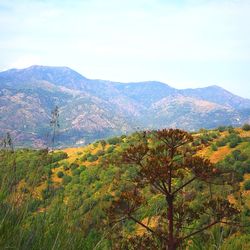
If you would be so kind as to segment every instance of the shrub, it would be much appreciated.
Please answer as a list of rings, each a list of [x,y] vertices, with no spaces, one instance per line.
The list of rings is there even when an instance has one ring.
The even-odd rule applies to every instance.
[[[104,140],[100,140],[100,143],[104,151],[106,144],[107,146],[107,142]]]
[[[97,156],[102,156],[106,153],[102,150],[98,150],[96,153]]]
[[[235,163],[235,159],[230,155],[229,155],[225,157],[225,162],[231,165],[233,165]]]
[[[113,152],[115,147],[114,146],[110,146],[107,150],[107,153],[112,153]]]
[[[121,139],[125,139],[127,136],[126,135],[122,135],[121,138]]]
[[[80,175],[81,172],[80,169],[73,169],[75,170],[71,170],[73,176]]]
[[[214,132],[210,134],[210,138],[211,137],[214,139],[218,138],[219,135],[217,135],[219,134]]]
[[[79,176],[74,176],[72,179],[72,183],[75,184],[79,184],[80,183],[80,179]]]
[[[70,164],[70,169],[73,170],[78,168],[80,166],[76,163],[74,162]]]
[[[250,124],[244,124],[242,127],[243,130],[246,131],[250,131]]]
[[[232,153],[232,157],[233,155],[234,159],[238,161],[240,159],[241,151],[239,150],[234,150]]]
[[[86,166],[85,165],[82,165],[82,167],[81,165],[79,169],[82,173],[82,171],[86,170]]]
[[[87,161],[87,159],[90,155],[91,157],[91,153],[89,152],[87,153],[80,158],[80,159],[82,162]]]
[[[250,190],[250,180],[247,180],[244,184],[244,189],[246,190]]]
[[[238,169],[236,169],[240,171],[239,172],[243,175],[247,173],[250,173],[250,163],[244,162],[242,163],[240,163]]]
[[[81,162],[85,162],[87,159],[87,155],[83,155],[80,159]]]
[[[64,175],[65,174],[61,171],[60,170],[57,174],[58,179],[59,178],[62,178]]]
[[[194,140],[192,144],[193,146],[197,146],[201,145],[201,141],[197,139],[198,140]]]
[[[207,130],[203,128],[202,127],[199,131],[199,133],[206,133]]]
[[[94,155],[90,155],[87,159],[88,162],[93,162],[97,160],[98,160],[98,156]]]
[[[213,144],[212,143],[211,148],[213,151],[217,151],[218,149],[219,148],[215,145],[217,144]]]
[[[218,128],[219,132],[224,132],[226,129],[226,127],[224,126],[219,126]]]
[[[63,177],[63,184],[65,185],[71,182],[72,178],[71,176],[65,175]]]
[[[234,140],[236,139],[232,140],[231,139],[229,146],[231,148],[235,148],[238,144],[239,143],[238,140]]]
[[[108,143],[112,145],[115,145],[119,143],[120,142],[120,138],[116,137],[114,137],[109,139],[108,138]]]
[[[228,142],[224,139],[221,140],[216,142],[216,146],[221,147],[225,146],[227,143]]]
[[[64,162],[63,165],[63,169],[66,171],[70,169],[69,167],[69,163],[68,162]]]
[[[52,162],[55,162],[68,158],[68,157],[67,153],[60,151],[59,152],[53,153],[52,156]]]
[[[228,131],[230,134],[235,133],[235,131],[233,127],[229,127],[228,130]]]
[[[244,153],[242,153],[239,157],[239,161],[243,162],[247,160],[248,159],[248,155]]]
[[[243,164],[245,174],[246,173],[250,173],[250,163],[246,162],[244,163]]]

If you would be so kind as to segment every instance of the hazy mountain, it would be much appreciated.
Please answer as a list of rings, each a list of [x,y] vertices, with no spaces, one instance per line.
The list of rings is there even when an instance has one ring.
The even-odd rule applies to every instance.
[[[250,100],[235,95],[217,86],[211,86],[206,88],[178,90],[160,82],[119,83],[101,80],[91,80],[66,67],[33,66],[25,69],[12,69],[0,73],[0,131],[2,135],[7,132],[11,132],[17,145],[30,145],[41,146],[48,145],[50,140],[50,129],[49,125],[51,110],[57,105],[60,110],[60,130],[57,136],[58,145],[67,145],[88,143],[96,139],[132,131],[139,127],[140,129],[147,128],[178,127],[190,130],[195,130],[202,127],[211,128],[221,125],[240,125],[250,119]]]
[[[216,103],[224,106],[231,107],[236,109],[249,108],[250,104],[250,100],[248,99],[242,98],[233,94],[226,90],[218,86],[215,85],[204,88],[190,89],[188,89],[180,90],[179,93],[185,96],[191,97]]]

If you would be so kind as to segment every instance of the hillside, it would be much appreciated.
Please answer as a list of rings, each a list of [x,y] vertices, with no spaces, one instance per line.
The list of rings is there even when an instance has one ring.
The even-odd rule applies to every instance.
[[[239,97],[217,86],[211,86],[206,88],[178,90],[164,83],[152,81],[133,83],[120,83],[101,80],[91,80],[81,75],[70,68],[64,67],[33,66],[25,69],[12,69],[0,73],[0,135],[10,132],[17,146],[31,146],[38,147],[51,146],[51,129],[49,125],[51,117],[51,111],[58,105],[60,112],[60,128],[57,134],[57,146],[82,145],[90,143],[97,139],[105,138],[134,131],[139,128],[158,129],[166,127],[180,128],[192,131],[202,128],[215,128],[222,124],[227,125],[239,126],[250,120],[250,100]]]
[[[116,163],[124,150],[143,138],[141,133],[135,133],[128,136],[115,137],[93,143],[87,146],[74,148],[67,148],[50,153],[45,150],[20,149],[13,153],[6,151],[1,151],[0,173],[1,227],[0,247],[4,249],[8,247],[19,249],[46,249],[72,249],[112,249],[111,242],[115,242],[114,246],[120,246],[114,249],[135,249],[125,247],[122,242],[123,238],[130,241],[135,235],[138,239],[146,235],[145,229],[127,220],[117,228],[108,226],[108,212],[112,202],[118,200],[123,190],[129,187],[129,179],[136,175],[136,169],[132,167],[121,166]],[[249,224],[250,198],[250,188],[245,186],[250,177],[250,131],[228,127],[221,127],[213,130],[202,130],[193,134],[194,140],[192,145],[198,149],[197,154],[209,159],[221,169],[228,168],[237,172],[240,189],[233,196],[229,194],[227,186],[217,186],[212,189],[213,195],[217,196],[226,195],[227,199],[242,211],[242,217],[244,225]],[[246,228],[235,228],[230,231],[226,226],[221,229],[217,228],[202,236],[193,238],[189,243],[189,249],[197,249],[202,239],[206,236],[206,249],[213,245],[219,246],[223,249],[247,249],[249,245],[249,239]],[[147,189],[143,189],[148,201],[138,215],[139,219],[153,227],[157,227],[157,217],[165,206],[161,196]],[[190,207],[198,205],[190,201]],[[149,143],[153,143],[152,138],[148,137]],[[196,193],[198,188],[203,189],[195,185]]]

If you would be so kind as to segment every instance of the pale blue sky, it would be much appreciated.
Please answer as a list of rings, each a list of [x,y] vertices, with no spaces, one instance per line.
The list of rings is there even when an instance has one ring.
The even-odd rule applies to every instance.
[[[0,71],[10,68],[21,68],[36,64],[55,66],[67,66],[73,68],[86,77],[126,82],[131,81],[156,80],[167,83],[176,88],[201,87],[216,84],[244,97],[250,97],[250,0],[119,0],[0,0]]]

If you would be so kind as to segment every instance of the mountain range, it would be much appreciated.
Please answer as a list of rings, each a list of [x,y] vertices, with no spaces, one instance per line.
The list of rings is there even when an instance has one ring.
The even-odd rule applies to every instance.
[[[60,126],[56,135],[56,141],[58,146],[80,145],[89,143],[95,140],[133,131],[140,129],[159,129],[165,127],[175,127],[192,131],[202,128],[213,128],[223,125],[241,126],[243,123],[250,122],[250,100],[233,94],[226,90],[216,85],[203,88],[191,89],[176,89],[164,83],[154,81],[125,83],[89,79],[67,67],[52,67],[35,65],[24,69],[11,69],[0,73],[0,137],[10,131],[15,145],[40,147],[49,146],[51,141],[51,129],[50,124],[51,112],[57,105],[59,109],[59,120]]]

